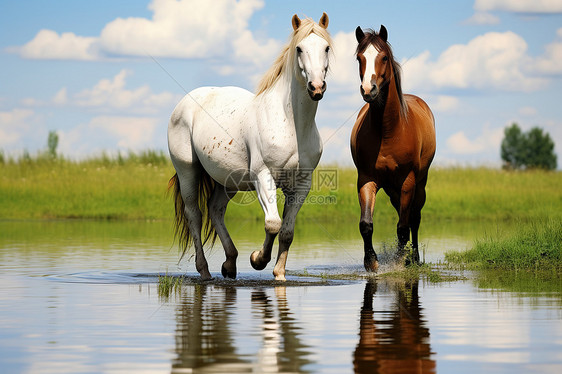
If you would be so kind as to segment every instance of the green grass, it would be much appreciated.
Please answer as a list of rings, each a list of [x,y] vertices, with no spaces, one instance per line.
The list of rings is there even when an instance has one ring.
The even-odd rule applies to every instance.
[[[413,282],[417,280],[422,279],[430,283],[451,282],[466,279],[462,276],[457,274],[451,274],[440,268],[436,268],[430,264],[423,264],[419,265],[413,265],[400,268],[397,270],[381,274],[380,277],[388,279],[393,279],[404,280],[408,282]]]
[[[522,172],[480,168],[452,168],[450,169],[439,169],[430,171],[427,192],[427,202],[422,214],[426,216],[456,219],[456,218],[500,221],[516,220],[533,220],[545,217],[562,219],[562,173],[537,170],[533,170]]]
[[[173,173],[173,166],[165,159],[151,158],[149,153],[122,158],[112,159],[106,157],[80,162],[74,162],[58,159],[54,160],[43,158],[6,162],[0,165],[0,219],[39,219],[62,218],[113,219],[159,219],[171,217],[173,210],[171,202],[166,199],[167,180]]]
[[[12,219],[86,218],[101,219],[171,219],[173,212],[173,202],[166,196],[168,179],[175,173],[165,154],[149,151],[141,154],[131,154],[114,158],[105,156],[95,159],[78,162],[44,157],[25,157],[19,160],[1,158],[0,163],[0,219]],[[512,172],[482,168],[459,168],[441,169],[435,168],[430,171],[427,189],[427,201],[422,213],[422,225],[425,220],[437,221],[442,220],[531,221],[546,217],[562,220],[562,173],[541,171]],[[352,168],[340,168],[320,166],[315,173],[313,187],[305,204],[299,214],[299,219],[313,219],[326,222],[337,222],[356,225],[360,214],[356,188],[356,171]],[[254,192],[245,195],[250,204],[240,203],[244,195],[240,194],[228,205],[227,219],[263,220],[263,213]],[[397,215],[385,193],[381,191],[377,196],[374,217],[375,222],[396,222]],[[337,183],[328,185],[321,180],[322,174],[336,174]]]
[[[184,281],[184,276],[174,276],[166,274],[158,276],[158,295],[162,298],[166,299],[170,297],[174,293],[180,292]]]
[[[462,252],[449,252],[445,254],[445,260],[448,264],[465,266],[471,269],[497,269],[506,270],[562,273],[562,222],[558,219],[545,219],[521,224],[520,228],[516,233],[506,236],[490,236],[477,240],[472,249]]]

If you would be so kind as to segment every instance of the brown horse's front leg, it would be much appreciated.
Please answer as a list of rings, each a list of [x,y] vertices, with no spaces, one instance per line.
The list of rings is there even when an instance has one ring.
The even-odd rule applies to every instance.
[[[406,245],[410,239],[410,219],[412,204],[414,198],[416,183],[416,179],[413,171],[409,173],[402,186],[400,195],[399,212],[399,221],[397,227],[398,248],[399,254],[402,254]],[[406,263],[408,266],[410,260],[407,256]]]
[[[361,210],[361,217],[359,227],[364,243],[364,266],[367,271],[376,272],[379,265],[377,257],[372,244],[373,224],[373,220],[372,220],[377,190],[376,184],[372,181],[371,181],[359,186],[359,199]]]

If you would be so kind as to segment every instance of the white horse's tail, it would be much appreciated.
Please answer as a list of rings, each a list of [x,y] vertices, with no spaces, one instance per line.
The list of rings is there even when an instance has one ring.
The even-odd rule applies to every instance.
[[[176,174],[169,180],[168,187],[168,193],[172,193],[175,206],[175,219],[174,223],[175,231],[175,238],[178,238],[179,244],[182,251],[180,261],[187,251],[188,247],[193,244],[193,236],[190,231],[189,224],[185,214],[185,203],[182,197],[178,175]],[[204,224],[202,228],[203,240],[204,245],[210,238],[212,247],[215,242],[217,234],[208,213],[207,202],[210,197],[215,185],[214,181],[205,170],[202,170],[198,188],[198,203],[203,219]]]

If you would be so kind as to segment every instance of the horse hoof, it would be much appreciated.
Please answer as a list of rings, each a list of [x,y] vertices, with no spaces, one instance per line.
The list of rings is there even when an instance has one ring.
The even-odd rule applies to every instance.
[[[259,271],[264,269],[269,261],[266,261],[260,260],[260,251],[255,251],[251,254],[250,259],[250,261],[251,265],[254,269]]]
[[[379,267],[379,263],[377,259],[371,260],[365,259],[364,262],[364,266],[366,271],[369,272],[377,272],[377,271]]]
[[[228,278],[235,279],[237,275],[235,267],[233,270],[227,270],[227,268],[225,265],[226,262],[222,264],[221,272],[224,278]]]
[[[208,269],[208,267],[206,264],[203,266],[197,266],[196,264],[196,270],[199,272],[201,280],[203,281],[207,281],[213,279]]]

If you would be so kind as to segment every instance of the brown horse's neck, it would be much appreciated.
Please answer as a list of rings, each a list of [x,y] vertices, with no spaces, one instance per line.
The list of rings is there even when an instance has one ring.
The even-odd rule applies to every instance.
[[[393,72],[391,72],[392,78],[386,86],[381,88],[380,98],[371,103],[370,104],[369,109],[372,121],[372,125],[380,127],[383,138],[389,138],[393,137],[401,122],[402,115],[400,98],[397,90]]]

